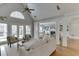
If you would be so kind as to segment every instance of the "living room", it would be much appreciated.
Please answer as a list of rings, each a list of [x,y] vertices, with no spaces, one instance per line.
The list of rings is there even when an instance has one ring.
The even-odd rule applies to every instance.
[[[1,56],[48,56],[52,55],[51,56],[55,55],[56,57],[56,55],[60,56],[64,55],[64,56],[68,55],[70,56],[75,55],[79,55],[78,47],[79,41],[78,42],[79,36],[78,38],[79,30],[78,32],[79,28],[79,26],[78,22],[79,24],[78,18],[79,20],[79,11],[78,13],[79,7],[78,9],[79,5],[79,4],[73,4],[69,3],[65,4],[64,2],[64,4],[60,3],[38,3],[40,4],[36,3],[4,3],[0,4],[0,9],[1,7],[0,12],[0,41],[1,47],[0,52],[1,50]],[[62,53],[62,50],[63,52],[65,48],[66,49],[65,51],[67,52]],[[70,48],[71,48],[71,50],[67,50]],[[77,50],[74,52],[72,51]]]

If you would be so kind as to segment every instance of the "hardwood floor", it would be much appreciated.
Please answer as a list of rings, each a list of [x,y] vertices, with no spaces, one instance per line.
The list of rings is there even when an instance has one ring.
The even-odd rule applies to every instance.
[[[72,39],[70,39],[68,42],[68,47],[66,48],[67,47],[57,46],[56,53],[55,51],[52,55],[51,53],[51,56],[79,56],[79,40],[74,39],[76,40]]]

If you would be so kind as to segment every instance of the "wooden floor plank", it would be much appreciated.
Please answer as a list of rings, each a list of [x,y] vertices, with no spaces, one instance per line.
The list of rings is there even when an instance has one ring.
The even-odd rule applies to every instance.
[[[57,46],[56,51],[57,52],[52,53],[51,56],[79,56],[79,40],[74,39],[70,39],[68,42],[68,47],[66,48],[67,47]]]

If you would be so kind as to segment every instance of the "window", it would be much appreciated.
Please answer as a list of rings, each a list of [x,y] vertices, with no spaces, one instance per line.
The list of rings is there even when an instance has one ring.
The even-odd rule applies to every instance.
[[[48,34],[49,36],[51,31],[55,32],[56,30],[56,26],[55,28],[56,24],[55,22],[49,22],[47,23],[40,23],[39,28],[39,35]]]
[[[17,37],[17,25],[12,25],[12,35],[16,37]]]
[[[49,29],[50,31],[50,27],[47,25],[40,25],[39,28],[39,34],[41,35],[45,34],[49,34],[50,33]]]
[[[31,34],[31,27],[28,25],[26,25],[26,34]]]
[[[24,27],[23,26],[19,26],[19,38],[23,38],[24,32]]]
[[[6,38],[7,36],[7,24],[1,23],[0,24],[0,38]]]
[[[0,36],[3,36],[4,34],[4,25],[1,24],[0,27]]]
[[[42,26],[39,26],[39,32],[43,32],[43,30]]]
[[[10,17],[22,19],[24,19],[24,16],[21,12],[15,11],[11,13]]]

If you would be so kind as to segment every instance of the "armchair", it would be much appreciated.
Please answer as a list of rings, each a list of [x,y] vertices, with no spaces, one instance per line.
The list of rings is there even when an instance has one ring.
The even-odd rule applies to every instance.
[[[15,43],[19,41],[17,37],[12,36],[8,36],[7,39],[8,46],[9,44],[11,48],[11,44]]]

